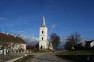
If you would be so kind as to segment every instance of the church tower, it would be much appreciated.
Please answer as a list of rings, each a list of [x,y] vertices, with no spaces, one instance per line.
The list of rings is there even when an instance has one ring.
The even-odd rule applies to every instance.
[[[41,50],[46,49],[48,48],[48,46],[47,33],[47,29],[44,16],[43,15],[42,22],[39,33],[39,49],[43,49]]]

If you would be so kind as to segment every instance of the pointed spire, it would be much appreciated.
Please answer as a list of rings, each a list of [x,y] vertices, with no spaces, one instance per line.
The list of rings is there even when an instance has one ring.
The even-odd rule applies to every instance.
[[[42,27],[46,27],[45,19],[43,15],[42,22]]]

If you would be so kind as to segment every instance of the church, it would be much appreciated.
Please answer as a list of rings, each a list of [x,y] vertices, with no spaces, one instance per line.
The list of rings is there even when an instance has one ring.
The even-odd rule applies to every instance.
[[[43,15],[42,22],[39,32],[39,49],[43,50],[48,49],[52,49],[52,46],[49,42],[47,36],[48,38],[48,28],[47,28],[44,16]]]

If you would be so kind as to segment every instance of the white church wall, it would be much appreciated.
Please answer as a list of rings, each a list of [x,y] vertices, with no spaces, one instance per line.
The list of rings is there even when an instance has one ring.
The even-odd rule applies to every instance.
[[[47,27],[41,27],[40,30],[40,35],[43,35],[47,36],[47,29],[48,31]],[[44,33],[42,34],[42,30]]]

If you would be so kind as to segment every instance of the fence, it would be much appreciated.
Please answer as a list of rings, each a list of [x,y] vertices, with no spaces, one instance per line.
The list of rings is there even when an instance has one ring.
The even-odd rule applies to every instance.
[[[30,50],[22,51],[16,51],[12,52],[14,51],[7,53],[7,50],[5,50],[6,52],[6,54],[4,54],[3,50],[0,50],[0,62],[5,62],[12,59],[23,56],[25,54],[30,54],[34,53]]]

